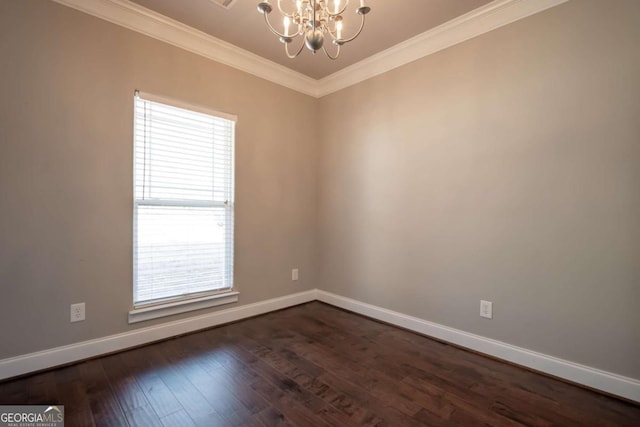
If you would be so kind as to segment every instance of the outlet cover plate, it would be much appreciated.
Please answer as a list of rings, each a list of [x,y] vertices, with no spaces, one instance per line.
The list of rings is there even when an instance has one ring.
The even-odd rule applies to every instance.
[[[79,303],[75,304],[71,304],[70,309],[70,322],[75,322],[84,321],[85,319],[85,303]]]
[[[485,318],[492,319],[492,302],[483,300],[481,300],[480,305],[480,316]]]

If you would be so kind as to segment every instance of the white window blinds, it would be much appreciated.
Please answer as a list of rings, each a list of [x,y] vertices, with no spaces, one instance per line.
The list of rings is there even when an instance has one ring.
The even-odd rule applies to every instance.
[[[134,168],[134,305],[148,304],[230,289],[233,285],[233,242],[234,192],[233,183],[235,117],[213,112],[138,92],[135,97]]]

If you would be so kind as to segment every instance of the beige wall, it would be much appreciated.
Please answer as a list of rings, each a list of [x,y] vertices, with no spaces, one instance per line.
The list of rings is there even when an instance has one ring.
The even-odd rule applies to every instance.
[[[576,0],[469,41],[324,98],[319,101],[48,1],[0,1],[0,200],[0,359],[172,320],[181,316],[130,326],[125,321],[131,305],[132,235],[132,95],[135,88],[237,114],[236,284],[243,304],[317,287],[467,331],[640,379],[640,185],[640,25],[640,1]],[[69,324],[69,303],[87,302],[87,322]],[[495,318],[491,321],[478,318],[480,298],[493,301]],[[288,280],[292,266],[302,269],[299,283]],[[318,112],[324,125],[314,130]]]
[[[320,194],[321,289],[562,358],[640,379],[640,102],[640,1],[575,0],[443,51],[322,99]],[[494,320],[479,318],[479,299],[494,301]]]
[[[237,114],[236,261],[235,282],[243,304],[314,288],[316,200],[316,146],[313,117],[319,107],[316,100],[55,3],[35,1],[0,1],[0,287],[0,359],[129,330],[127,315],[132,303],[132,158],[133,92],[135,88]],[[69,303],[86,301],[87,319],[84,323],[69,324]],[[300,282],[290,282],[290,269],[300,267]],[[142,327],[180,317],[135,325]]]

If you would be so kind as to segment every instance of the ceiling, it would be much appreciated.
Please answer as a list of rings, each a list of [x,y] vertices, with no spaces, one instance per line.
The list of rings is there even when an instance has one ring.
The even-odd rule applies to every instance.
[[[201,31],[315,79],[320,79],[384,50],[486,4],[492,0],[367,0],[366,3],[372,10],[367,19],[364,31],[356,40],[342,47],[341,56],[333,62],[320,52],[314,55],[307,48],[295,59],[288,59],[285,54],[283,45],[267,28],[263,17],[256,9],[260,0],[236,0],[228,10],[220,6],[213,0],[132,0],[133,2]],[[345,16],[344,34],[352,34],[357,28],[360,19],[355,13],[355,9],[360,3],[356,0],[351,0]],[[277,7],[272,14],[274,25],[279,24]],[[283,0],[283,8],[287,3],[293,0]]]

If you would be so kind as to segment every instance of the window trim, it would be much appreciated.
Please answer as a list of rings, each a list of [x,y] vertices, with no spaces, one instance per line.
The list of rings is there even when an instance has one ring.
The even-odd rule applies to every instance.
[[[145,305],[138,306],[128,312],[128,323],[131,324],[158,318],[187,312],[227,304],[234,303],[238,301],[239,292],[231,290],[222,293],[210,294],[204,296],[192,297],[180,299],[170,299],[165,302],[155,303],[149,303]]]
[[[227,120],[234,121],[237,125],[238,119],[237,115],[232,114],[219,111],[199,105],[185,102],[169,97],[151,94],[146,92],[135,90],[134,96],[153,102],[157,102],[179,108],[214,116]]]
[[[235,279],[231,277],[231,287],[219,290],[214,290],[157,300],[135,303],[135,288],[137,281],[135,262],[137,255],[137,237],[136,233],[138,217],[137,212],[137,206],[181,206],[204,207],[223,207],[230,208],[235,217],[235,140],[236,128],[238,119],[236,115],[218,111],[196,104],[187,103],[173,98],[148,93],[135,89],[134,94],[134,113],[135,111],[135,99],[138,98],[196,112],[214,116],[234,122],[231,155],[231,199],[223,202],[216,201],[180,200],[136,200],[136,181],[134,175],[133,184],[133,237],[132,241],[134,261],[132,275],[132,308],[128,313],[128,323],[130,324],[191,311],[237,302],[239,298],[239,292],[235,290]],[[133,159],[134,172],[136,163],[135,152],[136,148],[135,139],[135,118],[133,124]],[[231,242],[234,247],[231,264],[235,265],[235,242]],[[232,237],[235,241],[235,230],[232,230]],[[231,272],[236,271],[232,266]],[[235,229],[235,220],[233,228]]]

